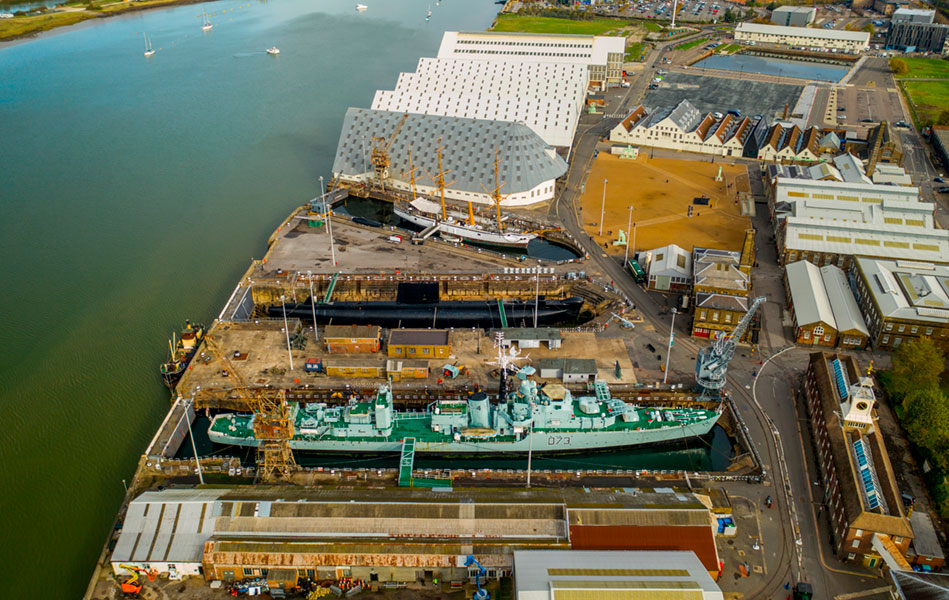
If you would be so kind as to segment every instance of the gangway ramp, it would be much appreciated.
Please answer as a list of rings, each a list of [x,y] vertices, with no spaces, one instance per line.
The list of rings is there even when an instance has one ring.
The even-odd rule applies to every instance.
[[[451,484],[450,480],[430,478],[419,478],[413,477],[414,461],[416,438],[405,438],[402,446],[399,471],[399,478],[398,483],[399,487],[418,487],[441,488],[449,488]]]
[[[323,300],[323,304],[330,303],[331,299],[333,293],[339,276],[339,272],[335,272],[333,276],[329,285],[326,293]]]

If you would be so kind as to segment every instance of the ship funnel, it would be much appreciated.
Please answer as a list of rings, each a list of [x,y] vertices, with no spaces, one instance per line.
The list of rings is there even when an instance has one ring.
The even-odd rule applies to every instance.
[[[474,428],[489,428],[489,411],[490,407],[487,395],[482,392],[478,392],[468,397],[468,413],[469,427]]]

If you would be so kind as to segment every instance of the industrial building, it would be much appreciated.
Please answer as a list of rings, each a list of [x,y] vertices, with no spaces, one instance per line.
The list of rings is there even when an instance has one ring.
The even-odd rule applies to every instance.
[[[724,595],[693,552],[677,551],[614,551],[610,552],[596,551],[519,550],[514,552],[515,586],[515,600],[533,600],[603,598],[661,598],[665,600],[723,600]]]
[[[949,168],[949,126],[932,126],[930,138],[932,142],[935,155],[942,164],[944,168]]]
[[[323,331],[323,339],[326,350],[330,353],[370,353],[379,351],[381,344],[381,328],[377,326],[341,326],[327,325]]]
[[[857,32],[833,29],[817,29],[801,27],[792,27],[741,22],[737,26],[735,30],[735,40],[739,42],[750,42],[793,46],[794,47],[814,47],[840,50],[851,53],[858,53],[866,50],[869,46],[870,33],[866,32]]]
[[[771,20],[774,25],[784,26],[805,27],[810,24],[815,20],[817,11],[815,7],[797,6],[782,6],[774,9],[771,16]]]
[[[123,573],[123,564],[164,573],[201,574],[208,580],[236,580],[260,576],[276,587],[292,587],[300,577],[330,581],[352,576],[378,586],[468,581],[471,572],[464,562],[468,555],[474,556],[492,579],[508,575],[514,565],[515,550],[671,550],[695,552],[705,570],[717,573],[718,565],[710,510],[691,493],[659,489],[654,492],[611,490],[607,492],[579,488],[534,490],[528,499],[518,491],[502,489],[467,489],[463,491],[393,488],[380,495],[377,490],[237,487],[212,489],[171,489],[141,494],[131,502],[112,557],[113,571]]]
[[[575,383],[593,383],[597,380],[598,370],[595,359],[589,358],[542,358],[538,360],[539,377],[545,379],[560,379],[564,384]]]
[[[869,568],[880,567],[881,553],[877,548],[886,547],[890,553],[905,555],[914,536],[909,520],[904,511],[900,493],[882,435],[876,423],[875,397],[871,380],[865,376],[852,356],[826,353],[812,353],[804,378],[803,391],[813,433],[818,463],[826,490],[825,498],[835,549],[840,560],[859,563]]]
[[[674,244],[641,253],[639,259],[645,261],[645,269],[647,276],[647,288],[652,290],[676,292],[684,292],[689,290],[691,286],[692,267],[691,263],[692,258],[689,252]]]
[[[450,335],[449,330],[431,329],[392,329],[387,342],[387,354],[391,357],[424,358],[447,358],[451,352]]]
[[[518,60],[465,60],[449,58],[420,58],[416,73],[401,73],[394,90],[377,90],[371,109],[466,118],[520,122],[526,125],[550,146],[567,147],[571,146],[585,99],[588,85],[586,68],[579,64],[540,62],[526,62]]]
[[[882,121],[877,125],[871,128],[868,132],[863,156],[866,160],[866,175],[872,176],[877,165],[883,163],[901,165],[903,157],[902,144],[899,135],[895,133],[889,121]]]
[[[695,247],[692,255],[693,277],[692,300],[693,312],[692,335],[698,337],[715,337],[718,332],[731,332],[748,310],[751,291],[751,270],[754,264],[754,229],[746,231],[742,252]]]
[[[402,123],[388,150],[391,162],[386,185],[405,193],[412,192],[410,172],[437,174],[439,170],[438,147],[441,146],[441,166],[446,171],[451,171],[454,182],[444,190],[446,198],[466,202],[494,205],[490,192],[495,183],[494,159],[498,159],[498,174],[505,195],[501,206],[524,206],[553,199],[555,191],[555,180],[566,172],[567,164],[555,150],[524,124],[503,121],[415,114],[354,108],[349,108],[344,119],[333,167],[333,174],[345,185],[365,185],[373,181],[374,171],[370,158],[372,138],[378,136],[388,139]],[[436,183],[428,178],[416,175],[415,190],[418,194],[437,195]]]
[[[898,8],[893,13],[891,17],[891,24],[904,23],[917,23],[930,24],[934,22],[935,9]]]
[[[769,204],[773,219],[780,261],[785,264],[799,260],[808,260],[817,265],[834,264],[846,270],[853,256],[858,255],[916,260],[944,261],[949,254],[949,231],[935,228],[933,218],[934,204],[918,201],[918,189],[914,187],[827,180],[794,179],[778,177],[768,184]]]
[[[890,350],[911,339],[925,337],[932,339],[937,346],[949,351],[949,265],[908,260],[877,259],[866,257],[856,257],[851,268],[851,277],[854,281],[857,301],[869,327],[872,346],[876,349]],[[949,254],[944,252],[941,259],[946,260]]]
[[[869,333],[859,308],[843,271],[834,265],[826,265],[820,268],[804,260],[786,265],[785,271],[785,289],[797,344],[824,346],[863,350],[869,342]]]
[[[500,330],[503,334],[503,338],[501,342],[502,347],[509,347],[516,343],[520,349],[540,348],[544,344],[550,349],[559,349],[562,345],[563,337],[560,329],[554,328],[511,327]],[[492,332],[490,337],[494,338],[497,332]]]
[[[895,13],[895,11],[910,4],[910,0],[874,0],[873,5],[874,10],[886,16],[890,16]]]
[[[444,34],[437,56],[441,59],[471,59],[493,61],[513,60],[531,62],[575,64],[586,66],[588,73],[588,82],[594,86],[621,82],[623,74],[623,63],[625,55],[625,37],[592,36],[588,35],[517,33],[495,32],[449,32]]]
[[[775,162],[816,162],[822,158],[821,143],[825,136],[821,128],[813,127],[802,129],[797,125],[776,123],[770,128],[757,150],[757,158],[762,161]]]
[[[949,27],[943,24],[912,22],[893,22],[887,32],[886,45],[887,49],[896,49],[908,52],[931,52],[942,55],[949,53]]]
[[[753,133],[766,126],[762,116],[744,118],[729,114],[702,113],[686,99],[675,106],[648,110],[642,105],[638,106],[610,131],[610,141],[618,144],[651,147],[724,156],[743,156],[747,145],[756,139]]]

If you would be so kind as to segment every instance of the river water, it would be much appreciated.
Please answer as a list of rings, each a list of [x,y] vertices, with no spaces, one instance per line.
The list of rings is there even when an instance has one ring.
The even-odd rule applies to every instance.
[[[170,405],[155,368],[166,355],[166,338],[187,318],[211,322],[252,257],[262,256],[268,235],[292,208],[317,195],[319,175],[328,176],[346,106],[369,106],[375,89],[393,87],[400,71],[413,71],[419,57],[435,55],[443,30],[480,30],[488,27],[497,8],[490,0],[443,0],[426,23],[427,0],[369,0],[369,10],[358,15],[351,0],[274,0],[242,3],[225,1],[147,11],[58,30],[35,39],[0,46],[0,247],[5,267],[0,306],[6,320],[0,331],[0,507],[2,518],[0,596],[72,599],[80,597],[138,459]],[[147,32],[157,52],[150,58],[143,57],[142,32]],[[202,34],[200,13],[207,11],[215,28]],[[281,48],[278,58],[263,53],[272,44]],[[657,452],[648,466],[663,462]]]

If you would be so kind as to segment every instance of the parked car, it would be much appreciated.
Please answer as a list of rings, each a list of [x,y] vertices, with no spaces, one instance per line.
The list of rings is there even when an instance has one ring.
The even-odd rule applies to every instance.
[[[646,346],[647,350],[652,353],[656,352],[656,350],[654,346],[650,343],[649,342]]]
[[[941,183],[945,183],[945,179],[941,177],[935,177],[933,181],[936,182]]]
[[[874,122],[873,119],[867,118],[865,118],[860,121],[863,123],[872,123]]]
[[[939,193],[949,193],[949,186],[941,186],[943,187],[939,187],[936,191]]]

